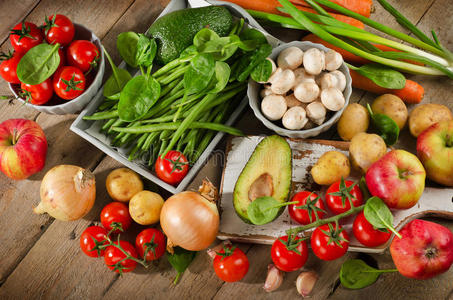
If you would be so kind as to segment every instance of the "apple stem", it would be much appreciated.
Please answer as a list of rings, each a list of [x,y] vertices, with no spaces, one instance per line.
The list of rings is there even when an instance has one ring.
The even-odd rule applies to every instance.
[[[17,142],[18,137],[17,136],[17,130],[15,127],[13,130],[12,145],[15,145]]]
[[[450,148],[453,147],[453,137],[447,134],[446,139],[446,146]]]

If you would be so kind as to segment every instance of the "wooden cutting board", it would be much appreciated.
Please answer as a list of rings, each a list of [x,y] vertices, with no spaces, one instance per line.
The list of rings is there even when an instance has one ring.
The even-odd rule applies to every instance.
[[[258,226],[244,223],[236,214],[233,205],[233,193],[236,182],[241,172],[255,148],[264,137],[260,136],[230,138],[227,145],[225,166],[223,171],[221,185],[221,199],[220,203],[221,217],[218,239],[228,239],[239,242],[263,244],[271,244],[278,236],[285,235],[285,231],[290,228],[300,226],[292,220],[286,210],[275,220],[269,224]],[[306,190],[320,192],[324,199],[326,187],[322,187],[313,182],[310,172],[311,168],[322,154],[328,151],[336,150],[348,155],[349,142],[318,140],[303,140],[286,138],[292,150],[293,166],[291,197],[299,191]],[[394,225],[398,230],[411,220],[425,216],[435,216],[453,219],[453,188],[437,188],[427,187],[417,205],[407,210],[393,210],[394,218]],[[374,253],[383,252],[391,242],[376,248],[368,248],[361,245],[353,236],[351,231],[354,215],[339,222],[348,232],[351,239],[349,251],[356,251]],[[356,181],[360,178],[360,174],[352,173],[349,179]]]

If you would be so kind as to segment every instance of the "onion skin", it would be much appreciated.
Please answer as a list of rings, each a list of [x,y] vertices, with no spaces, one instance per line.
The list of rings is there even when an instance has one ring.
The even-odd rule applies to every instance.
[[[34,212],[38,214],[47,213],[58,220],[65,221],[70,221],[79,219],[86,215],[93,207],[96,195],[96,188],[94,175],[90,171],[77,166],[69,165],[60,165],[53,168],[47,172],[42,181],[40,191],[41,201],[38,206],[34,208]]]
[[[207,199],[198,193],[190,191],[186,191],[177,194],[166,200],[162,209],[160,218],[161,226],[168,238],[168,244],[171,252],[171,246],[179,246],[187,250],[194,251],[200,251],[209,247],[215,240],[218,232],[219,224],[219,214],[215,202]]]

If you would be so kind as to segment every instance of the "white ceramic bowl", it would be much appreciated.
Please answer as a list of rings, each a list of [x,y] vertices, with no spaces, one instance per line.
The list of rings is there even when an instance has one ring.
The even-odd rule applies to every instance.
[[[343,63],[339,70],[346,76],[346,87],[343,93],[345,98],[345,106],[339,111],[335,112],[322,124],[311,129],[301,130],[289,130],[277,125],[277,122],[273,122],[267,119],[261,112],[261,103],[260,90],[262,89],[262,85],[252,80],[249,81],[248,88],[248,93],[249,103],[256,117],[268,128],[283,136],[294,138],[306,138],[316,136],[330,129],[340,118],[345,108],[349,103],[349,99],[352,92],[351,79],[347,66]],[[273,49],[272,53],[269,57],[275,61],[276,61],[278,54],[286,48],[294,46],[299,48],[305,51],[311,48],[317,48],[323,51],[328,51],[329,49],[322,45],[309,42],[294,41],[292,42],[283,44]]]
[[[100,52],[100,60],[93,81],[87,89],[78,97],[69,101],[63,100],[55,100],[56,95],[47,103],[43,105],[35,105],[28,103],[19,97],[18,94],[20,88],[20,84],[9,84],[9,88],[16,97],[28,107],[32,107],[38,111],[50,114],[56,114],[60,115],[67,114],[72,114],[80,112],[94,97],[101,86],[105,68],[103,47],[102,47],[100,39],[91,31],[82,25],[74,23],[75,29],[75,40],[88,40],[94,43],[98,48]]]

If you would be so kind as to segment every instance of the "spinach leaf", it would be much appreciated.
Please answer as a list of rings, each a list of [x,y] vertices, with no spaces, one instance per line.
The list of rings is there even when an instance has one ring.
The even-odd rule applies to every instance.
[[[396,230],[393,226],[393,216],[390,210],[384,202],[378,197],[371,197],[366,203],[364,209],[364,215],[368,222],[376,228],[381,230],[384,229],[388,229],[392,231],[396,235],[401,238],[401,236]]]
[[[127,70],[116,67],[107,51],[104,49],[105,56],[109,62],[112,69],[112,74],[106,82],[103,89],[103,94],[106,98],[114,100],[118,100],[120,98],[120,94],[125,85],[130,81],[132,77]]]
[[[206,88],[210,82],[213,75],[215,71],[215,61],[213,57],[208,53],[199,53],[191,60],[189,69],[185,72],[184,77],[184,81],[185,93],[188,95],[200,92]]]
[[[344,262],[340,270],[340,280],[342,285],[347,288],[352,289],[359,289],[364,288],[374,283],[382,273],[391,272],[396,272],[396,269],[382,270],[376,269],[368,265],[363,261],[359,259],[351,259]]]
[[[26,84],[35,85],[40,84],[51,76],[57,69],[60,62],[60,57],[58,54],[59,44],[51,45],[44,43],[31,48],[21,59],[17,67],[17,75],[20,81]]]
[[[379,131],[380,135],[388,146],[395,144],[398,140],[399,134],[399,128],[395,121],[388,116],[383,114],[374,114],[369,104],[367,104],[367,108],[370,114],[374,127]]]
[[[192,45],[186,48],[186,49],[182,51],[179,58],[187,58],[193,55],[198,53],[197,48],[195,45]]]
[[[216,40],[220,38],[218,34],[212,30],[208,28],[203,28],[196,34],[193,41],[193,45],[198,48],[200,47],[207,42],[210,41]]]
[[[136,62],[137,45],[139,41],[139,35],[134,32],[124,32],[119,34],[117,38],[117,48],[120,55],[125,62],[130,66],[135,68],[138,67],[137,60]]]
[[[118,114],[120,119],[124,121],[131,122],[139,119],[148,112],[148,111],[156,102],[160,96],[161,88],[159,83],[153,77],[140,75],[133,78],[125,85],[120,95],[120,99],[118,105]]]
[[[257,30],[252,28],[245,28],[239,36],[242,41],[254,41],[254,44],[256,44],[256,46],[267,43],[267,40],[264,34]]]
[[[272,63],[267,59],[263,60],[259,65],[254,68],[251,74],[251,77],[254,81],[259,82],[267,82],[272,72]]]
[[[257,225],[261,225],[269,223],[273,221],[277,217],[279,212],[279,208],[287,204],[283,203],[283,205],[272,197],[261,197],[256,199],[250,203],[247,209],[247,215],[249,219],[253,224]]]
[[[238,36],[233,35],[231,36],[223,37],[208,41],[197,48],[200,53],[211,53],[215,60],[224,61],[231,57],[236,51],[238,47],[241,42]]]
[[[210,85],[214,86],[212,87],[214,88],[210,89],[208,93],[213,94],[217,93],[221,91],[225,88],[228,83],[230,77],[230,73],[231,71],[229,66],[226,62],[216,61],[215,64],[215,75],[212,79]]]
[[[139,34],[139,39],[138,39],[136,52],[135,59],[137,65],[140,66],[147,67],[147,68],[152,65],[154,59],[157,52],[157,44],[155,40],[155,39],[150,38],[143,34]]]
[[[166,256],[169,262],[172,266],[178,273],[178,274],[173,283],[176,284],[178,281],[181,275],[183,274],[190,264],[194,259],[197,253],[193,251],[189,251],[179,247],[173,247],[174,253],[175,254],[171,254],[167,252]]]
[[[271,54],[272,50],[272,46],[269,44],[261,44],[253,53],[253,54],[250,59],[250,63],[246,68],[241,71],[237,78],[238,81],[241,82],[246,81],[249,76],[255,67],[257,66],[263,61]]]
[[[406,83],[406,79],[403,74],[397,71],[387,67],[381,65],[375,64],[368,64],[362,66],[359,68],[355,69],[358,73],[370,79],[376,84],[381,87],[391,89],[403,89]]]

